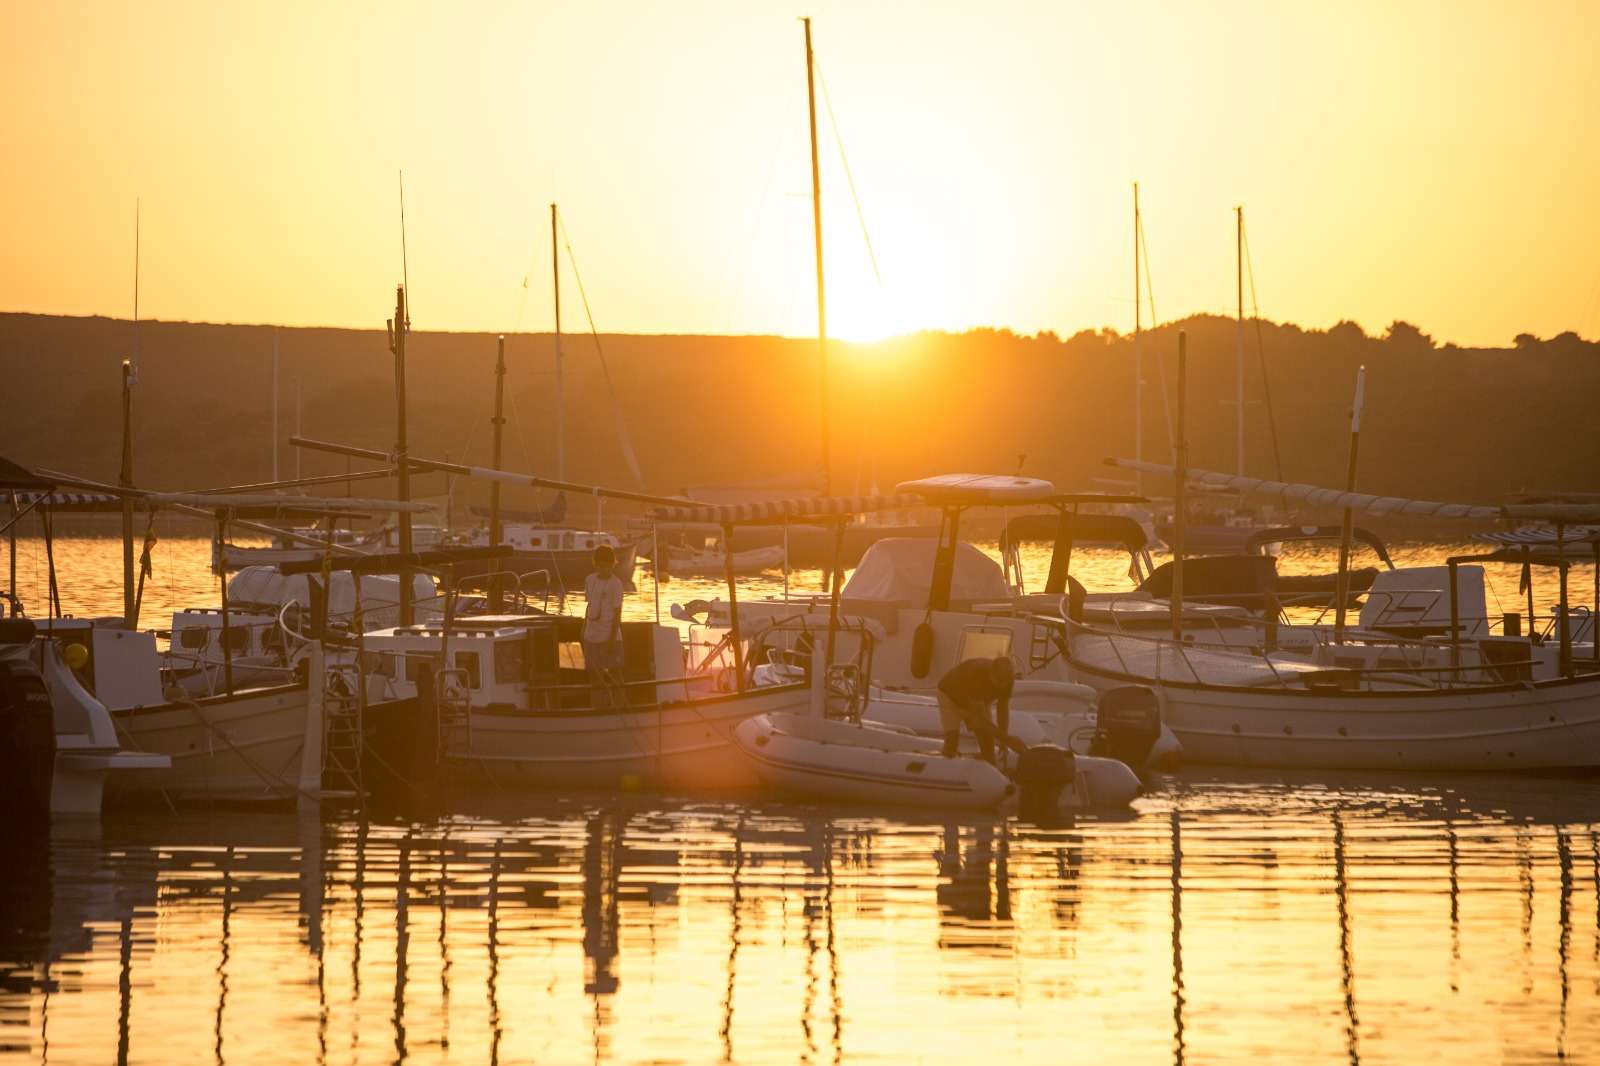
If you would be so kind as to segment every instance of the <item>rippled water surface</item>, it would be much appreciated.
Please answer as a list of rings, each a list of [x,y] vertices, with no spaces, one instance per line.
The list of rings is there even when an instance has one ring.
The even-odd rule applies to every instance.
[[[1046,830],[1009,818],[787,803],[761,796],[446,792],[305,813],[202,809],[111,812],[103,821],[57,820],[48,838],[7,836],[0,886],[0,1063],[1229,1063],[1600,1063],[1600,781],[1568,778],[1193,771],[1163,781],[1133,809]],[[164,540],[146,595],[148,626],[174,607],[215,600],[200,541]],[[77,614],[118,610],[118,582],[83,564],[62,572],[63,606]],[[89,537],[56,550],[77,550],[120,572],[118,544]],[[715,582],[664,588],[662,604],[717,592]],[[19,586],[31,608],[46,603],[40,582],[24,565]],[[647,617],[655,597],[645,574],[629,610]],[[1491,576],[1491,588],[1517,603],[1516,579]]]
[[[397,810],[254,813],[201,810],[112,816],[99,826],[57,822],[53,840],[13,846],[8,858],[0,955],[0,1061],[73,1063],[904,1062],[1482,1062],[1600,1061],[1600,784],[1535,778],[1294,779],[1190,773],[1168,781],[1130,813],[1044,830],[1010,819],[783,804],[758,797],[452,794]]]

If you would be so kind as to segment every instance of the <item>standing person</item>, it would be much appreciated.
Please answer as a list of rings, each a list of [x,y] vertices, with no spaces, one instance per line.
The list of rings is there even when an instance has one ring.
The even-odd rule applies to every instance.
[[[972,658],[959,663],[943,676],[936,687],[944,740],[943,755],[948,758],[957,755],[960,727],[964,723],[977,739],[983,760],[996,762],[995,737],[999,738],[1002,759],[1008,743],[1009,701],[1014,686],[1014,668],[1009,656],[993,658]],[[990,722],[989,709],[992,703],[995,707],[995,722]]]
[[[620,628],[624,591],[621,581],[613,572],[616,562],[614,550],[608,545],[602,544],[594,550],[593,559],[596,571],[587,576],[585,586],[585,622],[583,637],[585,664],[591,675],[594,706],[615,706],[614,689],[620,688],[619,673],[623,664],[623,658]]]

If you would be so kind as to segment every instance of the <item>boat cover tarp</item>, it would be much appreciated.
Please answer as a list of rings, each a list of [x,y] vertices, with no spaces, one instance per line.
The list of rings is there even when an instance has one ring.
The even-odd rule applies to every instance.
[[[880,601],[925,604],[930,594],[937,540],[929,538],[883,538],[867,549],[853,573],[840,592],[841,600],[860,601]],[[1007,601],[1011,595],[1001,565],[972,544],[958,541],[950,595],[951,603]]]

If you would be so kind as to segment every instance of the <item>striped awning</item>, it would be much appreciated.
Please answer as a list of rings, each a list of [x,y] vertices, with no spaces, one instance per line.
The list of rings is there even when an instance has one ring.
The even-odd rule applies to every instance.
[[[700,522],[720,525],[774,522],[794,518],[843,516],[872,511],[922,506],[924,501],[920,496],[908,494],[805,498],[740,504],[665,506],[656,507],[649,514],[653,520],[667,522]]]
[[[1600,540],[1600,526],[1572,526],[1559,530],[1547,527],[1533,527],[1511,530],[1472,533],[1474,539],[1507,546],[1554,546],[1560,543],[1578,545]]]

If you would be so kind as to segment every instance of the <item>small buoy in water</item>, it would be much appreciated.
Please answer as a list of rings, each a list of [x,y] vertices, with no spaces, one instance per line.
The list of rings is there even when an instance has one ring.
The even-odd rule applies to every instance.
[[[88,648],[81,644],[72,643],[66,645],[63,651],[63,657],[67,665],[74,670],[81,669],[87,662],[89,657]]]
[[[637,775],[627,774],[621,778],[620,785],[621,790],[626,793],[634,793],[642,790],[642,781]]]

